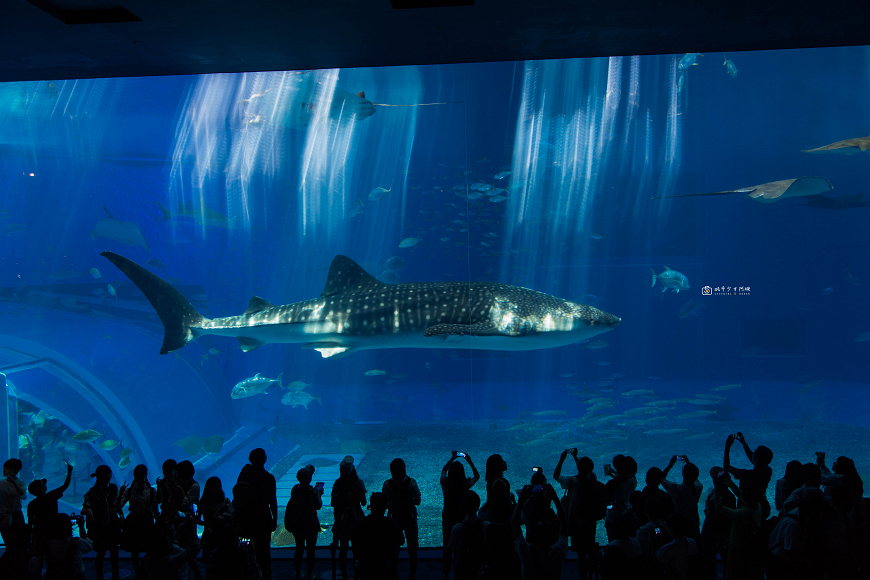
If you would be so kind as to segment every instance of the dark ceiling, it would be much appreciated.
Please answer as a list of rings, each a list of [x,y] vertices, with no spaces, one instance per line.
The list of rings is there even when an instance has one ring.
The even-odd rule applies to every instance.
[[[449,63],[641,54],[756,50],[870,44],[870,32],[854,1],[780,0],[605,0],[474,0],[474,5],[437,8],[393,9],[390,0],[245,0],[122,0],[118,3],[96,0],[3,0],[0,22],[0,81],[56,79]],[[81,23],[105,20],[135,20],[139,21],[91,24]]]

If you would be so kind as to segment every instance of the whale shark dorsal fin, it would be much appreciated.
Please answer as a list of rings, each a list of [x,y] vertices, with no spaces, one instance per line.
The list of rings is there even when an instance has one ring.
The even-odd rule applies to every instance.
[[[374,290],[384,285],[369,274],[353,260],[345,256],[337,255],[331,263],[326,283],[320,297],[326,297],[339,295],[349,292],[356,292]]]
[[[262,298],[254,296],[249,300],[249,305],[243,315],[251,315],[262,311],[271,308],[275,307],[275,305],[268,301]]]

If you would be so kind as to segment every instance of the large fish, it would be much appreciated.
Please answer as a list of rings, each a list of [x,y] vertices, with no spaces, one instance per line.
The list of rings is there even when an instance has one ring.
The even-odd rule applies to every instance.
[[[199,336],[212,334],[237,338],[246,353],[268,343],[296,343],[319,352],[324,357],[343,355],[359,350],[389,348],[460,348],[515,351],[549,348],[572,344],[615,328],[622,319],[604,311],[517,286],[487,282],[460,282],[385,284],[376,280],[351,259],[340,255],[332,260],[324,290],[318,298],[277,306],[259,297],[251,298],[248,309],[239,316],[210,319],[201,315],[185,297],[168,283],[140,265],[112,252],[103,252],[147,297],[163,323],[165,331],[161,355],[177,350]]]
[[[131,222],[127,222],[116,220],[104,205],[103,209],[109,217],[97,223],[91,234],[91,238],[102,237],[106,237],[127,245],[143,247],[147,251],[151,251],[141,231],[137,225]]]

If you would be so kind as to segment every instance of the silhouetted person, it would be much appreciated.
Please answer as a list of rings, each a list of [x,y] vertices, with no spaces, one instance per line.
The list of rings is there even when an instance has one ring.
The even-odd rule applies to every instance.
[[[642,548],[638,540],[632,536],[633,530],[633,523],[623,514],[612,516],[610,522],[613,539],[601,549],[600,564],[601,580],[617,579],[622,580],[634,580],[640,578],[645,571],[645,565]]]
[[[209,520],[212,548],[209,552],[206,567],[206,579],[211,580],[257,580],[261,578],[257,569],[256,562],[247,546],[241,545],[237,529],[230,514],[224,512]]]
[[[767,571],[768,580],[820,580],[825,577],[822,565],[822,554],[823,542],[822,521],[825,501],[822,489],[810,487],[801,492],[801,499],[795,507],[784,514],[770,536],[768,545],[771,555]]]
[[[17,477],[23,466],[21,461],[15,457],[5,462],[3,468],[3,478],[0,482],[0,531],[7,553],[11,553],[11,558],[17,552],[23,552],[27,550],[28,538],[28,529],[25,523],[21,503],[26,497],[26,483]]]
[[[687,536],[690,529],[695,525],[687,522],[680,512],[675,512],[670,519],[670,524],[669,528],[673,539],[655,552],[655,556],[659,562],[664,563],[664,579],[669,580],[693,580],[690,576],[690,567],[693,556],[698,553],[697,541]]]
[[[817,465],[810,463],[805,463],[801,469],[801,476],[803,481],[803,485],[795,490],[783,503],[784,512],[787,513],[797,508],[804,497],[808,495],[813,496],[817,492],[813,491],[821,488],[821,470]]]
[[[737,434],[729,435],[726,442],[723,467],[735,479],[740,481],[739,488],[743,493],[753,488],[750,493],[760,501],[762,509],[762,521],[769,517],[771,510],[766,494],[769,483],[772,476],[772,470],[769,466],[773,458],[773,452],[765,446],[758,446],[754,451],[748,446],[742,433],[738,432]],[[745,454],[754,467],[750,470],[738,469],[730,466],[730,449],[734,441],[738,441],[742,444]]]
[[[183,573],[183,577],[187,578],[187,568],[189,559],[187,550],[181,547],[173,541],[173,528],[165,521],[169,516],[169,510],[168,505],[172,498],[168,497],[165,502],[164,512],[158,520],[154,532],[149,540],[148,547],[140,567],[140,574],[144,574],[145,580],[164,580],[181,578]],[[175,494],[177,507],[183,502],[183,495]]]
[[[727,556],[726,547],[730,536],[731,524],[730,518],[718,512],[715,505],[717,493],[722,505],[733,510],[737,510],[737,498],[727,486],[717,485],[717,480],[727,475],[722,467],[714,466],[710,471],[710,476],[713,482],[713,486],[705,501],[705,519],[701,532],[702,541],[701,545],[702,553],[702,573],[704,579],[716,580],[716,555],[721,553],[723,563]]]
[[[703,490],[703,486],[698,479],[700,473],[698,467],[690,462],[687,456],[680,456],[674,455],[663,473],[662,486],[673,501],[674,512],[681,515],[684,519],[687,527],[686,534],[693,539],[700,540],[700,520],[698,506]],[[679,459],[684,463],[682,470],[682,482],[678,483],[669,481],[667,477],[670,470]]]
[[[451,532],[454,526],[462,521],[464,516],[461,504],[461,499],[466,491],[470,490],[479,479],[480,475],[469,456],[463,453],[463,457],[472,469],[473,477],[467,478],[462,464],[455,461],[459,456],[457,451],[452,451],[451,456],[442,469],[440,477],[440,484],[443,494],[442,525],[443,567],[443,573],[446,578],[451,572],[452,555],[448,545]]]
[[[784,503],[794,491],[803,485],[803,481],[801,473],[802,465],[798,460],[792,460],[786,466],[785,473],[783,478],[777,480],[775,488],[775,508],[781,516],[784,512]]]
[[[557,494],[550,484],[543,482],[541,491],[535,491],[535,486],[525,486],[522,491],[512,518],[516,548],[522,564],[522,576],[524,580],[559,580],[568,549],[567,521]],[[543,494],[548,500],[555,503],[558,519],[558,527],[547,517],[536,522],[532,542],[524,538],[520,529],[520,523],[523,506],[533,498],[535,494]]]
[[[388,500],[388,515],[399,523],[406,541],[410,567],[410,580],[415,580],[418,561],[419,533],[417,518],[417,507],[421,502],[421,494],[417,482],[407,475],[405,462],[400,458],[396,458],[390,463],[391,479],[385,481],[382,490]]]
[[[394,519],[386,516],[388,501],[384,493],[374,492],[370,496],[369,506],[371,513],[354,523],[352,531],[352,547],[355,559],[359,565],[357,569],[359,580],[398,579],[397,564],[400,548],[404,540],[400,524]]]
[[[343,578],[348,578],[347,567],[347,556],[353,528],[356,521],[364,517],[362,507],[366,505],[367,490],[362,479],[358,475],[355,469],[353,457],[348,455],[339,464],[339,478],[334,482],[331,493],[331,504],[334,516],[333,539],[338,548],[338,555],[339,567]]]
[[[665,566],[656,558],[656,552],[662,547],[674,539],[664,519],[662,503],[657,497],[651,497],[644,503],[644,511],[647,522],[640,527],[635,535],[643,550],[644,558],[651,573],[649,578],[662,578]]]
[[[158,513],[156,491],[147,480],[147,467],[142,464],[135,466],[133,473],[134,481],[121,495],[118,502],[118,510],[122,515],[124,505],[129,502],[129,513],[124,520],[123,530],[121,540],[121,547],[130,553],[132,565],[135,573],[139,566],[139,554],[146,551],[150,537],[153,533],[154,519]]]
[[[614,535],[612,531],[612,522],[618,517],[624,520],[624,515],[631,510],[630,495],[636,490],[637,484],[636,476],[637,470],[637,465],[634,459],[620,454],[613,457],[612,466],[605,464],[605,475],[612,478],[605,485],[607,503],[609,507],[605,520],[605,528],[607,532],[608,540],[612,542]]]
[[[176,471],[177,463],[174,459],[166,459],[162,465],[162,477],[158,477],[155,483],[155,487],[157,492],[157,500],[162,509],[164,503],[168,502],[173,488],[177,486],[177,475]]]
[[[579,474],[573,477],[561,475],[561,468],[568,451],[563,451],[552,476],[558,481],[562,488],[568,491],[570,509],[568,515],[571,546],[578,554],[578,568],[580,580],[591,578],[595,571],[596,557],[596,531],[597,521],[604,519],[606,511],[605,485],[597,480],[594,474],[594,463],[589,457],[577,458],[576,449],[571,451]]]
[[[491,523],[485,526],[485,534],[487,553],[484,566],[478,571],[478,580],[522,580],[522,564],[514,544],[514,534],[503,524]]]
[[[448,543],[448,547],[455,556],[455,580],[476,580],[479,569],[485,564],[487,552],[485,532],[486,522],[477,515],[480,504],[480,496],[472,490],[468,490],[462,495],[461,504],[465,517],[461,522],[453,527]]]
[[[845,456],[841,456],[837,458],[829,470],[825,464],[825,456],[824,452],[816,453],[817,459],[816,463],[820,469],[822,475],[821,481],[825,495],[829,497],[833,497],[833,491],[840,487],[844,487],[852,500],[856,501],[863,496],[863,483],[857,471],[853,460]]]
[[[646,484],[641,492],[642,496],[641,503],[642,508],[639,514],[638,523],[640,527],[646,523],[645,512],[645,507],[650,499],[655,498],[660,502],[663,517],[671,514],[674,510],[673,501],[670,494],[661,488],[662,482],[666,476],[662,469],[654,466],[647,470],[645,480]]]
[[[267,458],[265,450],[257,448],[249,453],[249,463],[242,468],[236,485],[233,489],[233,505],[243,537],[250,538],[253,542],[264,580],[271,580],[271,559],[270,550],[271,534],[277,527],[277,502],[275,477],[265,469]],[[299,542],[299,536],[297,536],[297,547]]]
[[[511,519],[515,505],[515,500],[510,491],[510,482],[503,476],[508,466],[500,454],[493,454],[487,459],[485,477],[487,495],[486,500],[480,510],[479,516],[488,523],[493,522],[501,523],[511,528]]]
[[[547,479],[541,471],[537,471],[532,474],[530,481],[531,493],[521,508],[522,522],[525,526],[525,535],[527,542],[534,545],[537,541],[536,535],[538,526],[541,522],[548,522],[558,528],[559,522],[556,512],[550,507],[551,497],[546,491]]]
[[[27,520],[32,530],[32,539],[31,543],[33,554],[37,556],[40,570],[43,561],[52,529],[55,524],[55,519],[58,514],[58,500],[62,498],[71,481],[73,467],[65,461],[67,468],[67,474],[63,484],[50,492],[47,488],[47,479],[33,480],[27,490],[35,497],[27,504]]]
[[[716,494],[714,498],[716,511],[732,520],[727,555],[725,562],[725,580],[760,580],[763,576],[763,565],[756,558],[753,542],[764,519],[762,515],[762,507],[757,494],[758,487],[754,485],[748,486],[743,490],[738,488],[725,472],[715,483]],[[729,489],[738,497],[738,507],[734,509],[725,506],[722,500],[724,493],[723,487]]]
[[[75,517],[79,532],[79,538],[72,538],[72,517],[66,514],[55,514],[48,526],[45,558],[46,564],[46,573],[43,580],[86,580],[82,556],[93,549],[93,545],[86,532],[84,517],[80,516]]]
[[[297,580],[302,578],[301,570],[303,555],[307,546],[307,579],[314,579],[315,553],[317,537],[320,531],[320,525],[317,512],[322,506],[323,485],[315,486],[310,485],[315,469],[311,464],[297,471],[297,484],[291,489],[291,497],[285,509],[285,528],[295,535],[296,547],[294,559]]]
[[[207,563],[209,559],[210,552],[214,549],[215,543],[212,536],[215,526],[211,525],[217,518],[225,514],[232,515],[234,511],[232,504],[223,491],[221,481],[218,477],[212,476],[206,481],[198,507],[198,521],[204,528],[201,540],[202,552],[202,560]]]
[[[185,498],[183,506],[186,511],[193,505],[198,504],[200,496],[200,484],[194,480],[195,469],[192,463],[188,459],[178,463],[176,469],[178,477],[178,484],[185,493]]]
[[[107,465],[99,465],[91,476],[96,478],[94,486],[85,494],[81,513],[85,516],[88,536],[92,539],[93,549],[96,554],[94,563],[97,578],[103,578],[103,565],[105,554],[109,551],[112,573],[112,580],[119,580],[119,548],[118,544],[121,528],[118,512],[119,491],[117,486],[111,482],[113,472]],[[126,488],[122,487],[120,493],[124,492]]]

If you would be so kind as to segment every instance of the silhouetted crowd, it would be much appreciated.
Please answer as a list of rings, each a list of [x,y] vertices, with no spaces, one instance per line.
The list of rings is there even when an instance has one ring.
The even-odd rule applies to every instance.
[[[559,580],[569,548],[577,552],[580,579],[612,580],[716,580],[718,559],[722,559],[725,580],[830,580],[870,578],[870,513],[853,460],[840,456],[829,469],[821,451],[813,463],[788,462],[784,476],[776,482],[773,509],[767,499],[773,453],[765,445],[751,449],[740,432],[727,438],[722,465],[710,468],[710,490],[705,496],[699,468],[684,455],[674,455],[664,468],[650,467],[640,489],[635,459],[620,454],[602,468],[607,482],[598,481],[591,458],[579,457],[576,449],[563,451],[549,482],[542,467],[534,467],[528,483],[512,494],[505,460],[498,454],[488,457],[485,470],[486,502],[472,489],[481,477],[470,456],[454,451],[441,471],[443,574],[456,580]],[[85,494],[80,516],[58,513],[58,502],[71,482],[72,466],[62,486],[49,491],[45,478],[26,485],[17,476],[22,467],[20,459],[6,460],[0,485],[0,530],[7,551],[0,560],[1,579],[44,579],[84,579],[82,555],[93,551],[96,578],[103,578],[104,560],[108,552],[113,580],[119,578],[118,550],[129,552],[137,580],[202,579],[201,563],[209,580],[271,579],[270,543],[273,533],[292,534],[296,578],[315,578],[315,542],[323,529],[318,518],[324,489],[311,464],[299,470],[285,510],[283,530],[279,528],[275,478],[265,469],[266,452],[255,448],[227,500],[219,478],[211,476],[200,490],[192,462],[167,460],[154,486],[149,483],[145,465],[136,466],[131,486],[115,486],[109,466],[96,467],[94,486]],[[381,491],[370,494],[356,472],[352,456],[339,462],[339,475],[331,490],[333,546],[343,578],[396,579],[400,546],[407,545],[411,580],[416,577],[419,542],[417,510],[422,494],[400,458],[393,460]],[[731,465],[731,447],[739,442],[752,467],[742,470]],[[608,542],[600,546],[595,535],[602,519]],[[573,459],[577,475],[562,475],[566,458]],[[677,464],[681,465],[680,481],[668,477]],[[21,505],[28,492],[32,495],[25,518]]]

